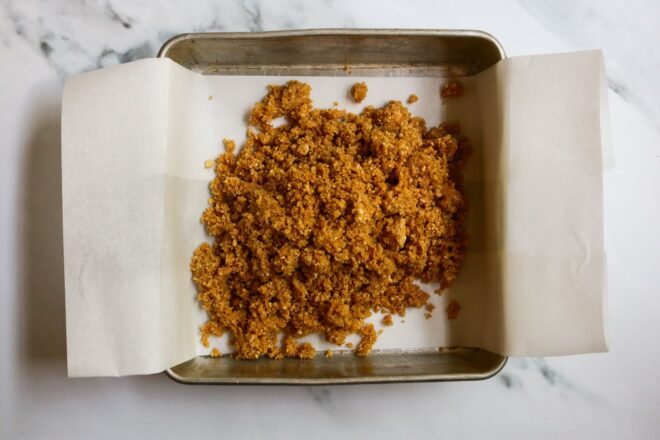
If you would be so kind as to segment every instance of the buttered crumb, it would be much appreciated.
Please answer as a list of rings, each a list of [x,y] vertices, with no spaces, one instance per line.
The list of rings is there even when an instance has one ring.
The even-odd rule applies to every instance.
[[[367,84],[364,82],[359,82],[361,83],[356,83],[352,86],[351,91],[351,95],[356,102],[360,103],[366,98],[368,90]]]
[[[229,153],[233,153],[235,149],[235,142],[234,140],[225,138],[224,140],[223,138],[223,144],[226,152]]]
[[[413,94],[412,94],[408,97],[407,102],[410,104],[417,102],[418,100],[419,99],[417,95]]]
[[[451,81],[444,84],[441,90],[441,96],[444,98],[460,97],[463,93],[463,87],[461,83],[457,81]]]
[[[460,304],[456,301],[452,299],[446,308],[446,312],[448,319],[453,320],[457,318],[461,308]]]

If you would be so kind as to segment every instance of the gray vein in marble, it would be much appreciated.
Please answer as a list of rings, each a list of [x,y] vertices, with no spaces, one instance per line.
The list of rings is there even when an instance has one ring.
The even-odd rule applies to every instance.
[[[336,415],[336,407],[332,399],[331,394],[329,389],[325,388],[307,387],[307,391],[312,395],[314,402],[321,408],[328,413],[332,415]]]
[[[110,2],[106,2],[106,9],[111,19],[119,23],[126,29],[130,29],[132,26],[131,21],[128,17],[124,18],[115,10]]]
[[[528,380],[539,379],[547,386],[555,390],[565,397],[573,396],[589,402],[593,404],[611,406],[610,403],[598,395],[577,385],[563,374],[550,366],[545,358],[511,358],[507,364],[507,369],[498,375],[498,379],[506,389],[522,389],[524,384]]]
[[[518,377],[514,375],[507,373],[500,373],[497,377],[504,387],[508,389],[518,388],[522,388],[522,383]]]
[[[264,29],[263,25],[263,21],[262,14],[260,6],[258,2],[252,1],[243,0],[241,3],[242,10],[246,13],[249,18],[248,28],[251,32],[260,31]]]

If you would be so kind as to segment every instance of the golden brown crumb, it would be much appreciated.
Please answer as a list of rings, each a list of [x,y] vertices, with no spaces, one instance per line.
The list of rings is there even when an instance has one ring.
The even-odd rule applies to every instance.
[[[388,314],[384,316],[382,320],[382,324],[386,326],[392,326],[393,324],[393,319],[391,314]]]
[[[412,94],[408,97],[407,102],[410,104],[414,103],[418,101],[418,96],[416,94]]]
[[[377,335],[373,324],[366,324],[360,329],[358,333],[361,337],[361,339],[354,353],[358,356],[365,356],[371,352],[372,348],[376,341]]]
[[[333,103],[333,107],[334,105],[335,107],[339,105],[340,104],[336,101],[334,101]]]
[[[460,310],[461,308],[460,304],[456,301],[452,299],[446,308],[446,311],[448,319],[452,320],[457,318]]]
[[[202,342],[228,331],[236,359],[297,357],[310,359],[316,353],[310,343],[298,344],[296,339],[319,332],[332,344],[342,345],[352,333],[362,337],[355,354],[368,354],[377,338],[373,326],[364,322],[375,310],[403,316],[407,307],[423,307],[430,298],[413,281],[438,282],[443,289],[453,284],[464,253],[464,199],[459,190],[465,146],[442,126],[427,129],[423,119],[411,116],[404,105],[394,100],[381,108],[367,107],[358,115],[339,109],[315,109],[311,103],[309,85],[292,80],[285,86],[270,86],[267,95],[250,112],[248,138],[238,156],[227,152],[218,157],[210,192],[213,199],[200,219],[215,241],[201,244],[195,251],[190,264],[200,303],[209,316],[201,331]],[[284,116],[288,122],[274,128],[271,120]]]
[[[231,153],[233,153],[235,149],[235,142],[234,140],[225,138],[224,140],[223,138],[223,144],[226,152]]]
[[[204,163],[205,168],[210,169],[208,168],[212,168],[215,164],[215,162],[216,161],[208,159],[210,160],[206,160]]]
[[[214,358],[217,358],[221,356],[221,352],[216,348],[213,348],[210,353],[210,356]]]
[[[424,314],[425,319],[427,320],[431,318],[432,317],[432,313],[427,312],[427,313]]]
[[[431,303],[427,303],[429,304],[426,304],[425,309],[429,312],[433,312],[434,308],[435,310],[435,305]]]
[[[361,83],[356,83],[352,86],[351,91],[351,95],[356,102],[360,103],[366,98],[368,90],[367,84],[364,82],[359,82]]]
[[[332,358],[334,354],[333,351],[329,350],[325,350],[324,354],[326,358]]]
[[[381,330],[378,330],[377,334],[380,335],[385,331],[383,329],[379,329]]]
[[[346,347],[350,349],[354,348],[353,347],[353,344],[350,342],[349,342],[345,344],[345,348]]]
[[[213,99],[214,97],[211,95],[209,95],[208,98],[209,101]]]
[[[444,98],[460,97],[463,93],[463,87],[461,83],[457,81],[451,81],[444,84],[441,90],[441,96]]]

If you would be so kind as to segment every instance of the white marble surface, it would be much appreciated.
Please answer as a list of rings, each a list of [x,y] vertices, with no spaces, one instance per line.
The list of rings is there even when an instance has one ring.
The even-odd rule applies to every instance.
[[[311,431],[311,437],[412,438],[658,438],[660,434],[660,287],[660,87],[656,77],[660,67],[660,7],[653,1],[604,2],[527,0],[519,2],[359,1],[177,1],[142,3],[128,0],[91,1],[0,0],[0,251],[0,438],[176,438],[209,435],[225,438],[295,437]],[[605,174],[606,247],[609,260],[609,353],[558,358],[511,360],[500,375],[486,382],[329,387],[188,387],[176,384],[163,375],[114,379],[66,379],[62,260],[59,117],[63,79],[69,74],[152,55],[169,36],[190,31],[248,31],[314,27],[474,28],[489,31],[501,41],[509,56],[602,47],[606,55],[616,167]]]

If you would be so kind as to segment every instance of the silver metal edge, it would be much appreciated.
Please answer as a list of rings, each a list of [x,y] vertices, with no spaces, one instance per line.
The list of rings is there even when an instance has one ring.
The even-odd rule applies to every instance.
[[[228,39],[255,39],[277,37],[306,36],[337,35],[371,35],[375,36],[382,35],[393,35],[448,36],[465,36],[485,39],[488,40],[498,49],[501,59],[507,58],[505,52],[502,46],[496,38],[485,31],[460,29],[452,30],[430,29],[353,29],[329,28],[327,29],[307,29],[276,31],[252,32],[224,32],[190,33],[181,34],[173,37],[166,41],[160,49],[158,53],[157,57],[162,58],[166,57],[168,52],[172,46],[181,41],[192,39],[215,39],[219,38]]]
[[[250,379],[234,377],[226,377],[214,379],[193,378],[179,375],[171,367],[163,372],[176,382],[188,385],[298,385],[302,386],[315,385],[338,385],[392,383],[425,382],[464,381],[474,381],[485,380],[495,376],[503,369],[508,360],[508,356],[502,356],[498,365],[492,370],[486,373],[442,374],[407,375],[395,375],[384,377],[374,378],[354,377],[333,378],[323,379],[302,379],[280,378],[260,378],[256,377]]]

